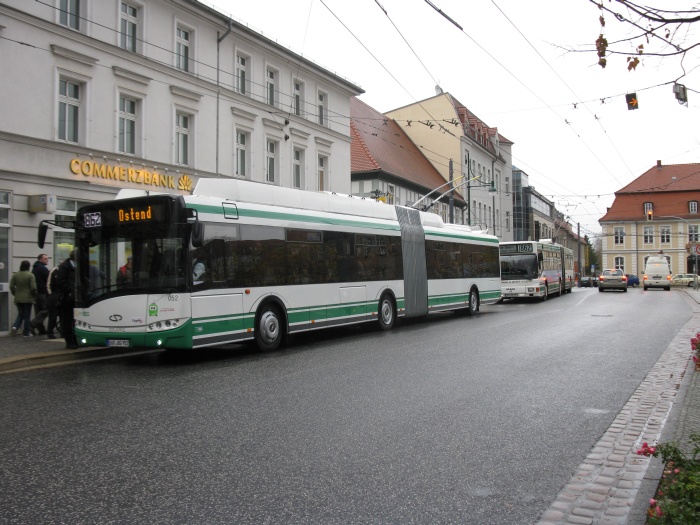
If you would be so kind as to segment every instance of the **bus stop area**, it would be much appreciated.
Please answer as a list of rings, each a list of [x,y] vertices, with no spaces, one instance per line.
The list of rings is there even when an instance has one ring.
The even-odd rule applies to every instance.
[[[0,375],[3,374],[62,365],[90,360],[106,359],[122,355],[134,355],[145,351],[103,347],[85,347],[74,350],[65,348],[65,341],[61,338],[49,339],[41,335],[30,337],[25,337],[21,335],[10,335],[0,339]],[[144,352],[150,352],[158,350],[147,350]]]

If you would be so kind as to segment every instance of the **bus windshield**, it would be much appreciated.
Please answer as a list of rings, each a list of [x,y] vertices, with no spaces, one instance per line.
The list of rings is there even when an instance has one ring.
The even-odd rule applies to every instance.
[[[85,306],[106,298],[137,293],[172,293],[186,290],[188,282],[184,222],[180,217],[178,202],[172,198],[154,199],[145,205],[140,202],[138,208],[130,206],[128,200],[109,202],[82,208],[77,219],[87,226],[76,233],[80,247],[77,265],[78,288],[76,305]]]
[[[528,254],[524,255],[500,255],[501,273],[501,279],[537,279],[539,274],[538,260],[536,254]]]

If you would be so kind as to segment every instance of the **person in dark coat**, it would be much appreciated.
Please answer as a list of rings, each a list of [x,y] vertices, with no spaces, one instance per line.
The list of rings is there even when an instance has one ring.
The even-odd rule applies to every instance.
[[[37,292],[36,301],[34,309],[35,312],[34,317],[31,321],[31,328],[43,335],[47,333],[44,322],[48,314],[48,298],[47,283],[49,274],[49,270],[47,266],[49,259],[47,254],[40,254],[32,267],[32,272],[36,278]]]
[[[30,271],[30,262],[26,260],[21,262],[19,271],[12,275],[9,285],[18,311],[18,315],[12,326],[12,334],[17,334],[23,323],[23,337],[31,337],[32,335],[30,327],[31,313],[32,304],[34,304],[37,291],[36,280],[34,276]]]
[[[77,349],[78,347],[74,329],[74,318],[75,296],[76,283],[75,270],[75,249],[73,249],[67,259],[59,265],[57,272],[58,290],[60,294],[60,310],[61,328],[66,344],[66,349]]]
[[[57,323],[57,319],[59,319],[59,301],[60,293],[58,289],[58,283],[57,279],[58,271],[58,266],[56,266],[49,272],[49,276],[47,282],[48,302],[48,316],[47,337],[50,339],[56,339],[54,331],[59,329],[59,323]],[[62,333],[58,334],[63,337]]]

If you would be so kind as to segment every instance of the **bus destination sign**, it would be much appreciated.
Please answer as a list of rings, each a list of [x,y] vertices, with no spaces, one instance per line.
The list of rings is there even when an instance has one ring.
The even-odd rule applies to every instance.
[[[150,205],[146,208],[140,209],[136,209],[132,207],[123,209],[122,208],[118,209],[118,222],[121,223],[136,221],[149,221],[153,218],[151,206]]]
[[[521,244],[506,244],[500,246],[500,253],[503,254],[528,253],[533,253],[533,243],[523,243]]]

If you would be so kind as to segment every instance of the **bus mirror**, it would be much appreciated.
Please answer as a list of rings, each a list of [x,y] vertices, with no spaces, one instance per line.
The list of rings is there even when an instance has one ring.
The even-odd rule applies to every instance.
[[[204,242],[204,224],[197,219],[192,226],[192,231],[191,242],[193,247],[197,248],[203,246]]]
[[[48,228],[48,225],[43,221],[42,221],[39,226],[37,243],[39,248],[44,248],[46,236]]]

